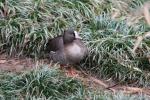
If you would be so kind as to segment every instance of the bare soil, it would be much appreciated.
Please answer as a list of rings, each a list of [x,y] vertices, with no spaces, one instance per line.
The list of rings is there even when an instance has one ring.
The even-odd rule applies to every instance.
[[[48,61],[45,59],[40,60],[36,60],[31,58],[25,57],[19,57],[15,56],[17,57],[12,57],[8,56],[5,54],[1,54],[0,57],[0,70],[9,71],[19,72],[25,70],[29,70],[36,67],[38,64],[38,67],[41,63],[41,65],[44,64],[48,64]]]

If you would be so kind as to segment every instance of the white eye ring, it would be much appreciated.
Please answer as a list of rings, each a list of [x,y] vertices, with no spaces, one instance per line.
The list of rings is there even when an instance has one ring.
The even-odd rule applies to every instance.
[[[78,39],[83,39],[78,35],[80,34],[76,31],[74,31],[75,35],[75,38]]]

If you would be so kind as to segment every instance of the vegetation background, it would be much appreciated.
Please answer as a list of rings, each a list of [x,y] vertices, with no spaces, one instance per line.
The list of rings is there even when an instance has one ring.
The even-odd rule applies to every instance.
[[[86,44],[90,49],[90,53],[87,59],[82,62],[80,67],[85,71],[99,78],[107,79],[111,79],[116,82],[127,84],[134,81],[137,87],[144,87],[148,88],[150,85],[150,70],[149,57],[150,43],[149,39],[144,37],[150,30],[150,25],[147,19],[149,15],[149,10],[147,13],[146,10],[150,5],[149,0],[0,0],[0,53],[6,53],[12,56],[16,55],[21,56],[23,55],[33,57],[37,59],[43,55],[43,51],[46,43],[49,38],[52,38],[62,33],[64,29],[73,28],[80,32]],[[38,99],[42,98],[45,99],[49,99],[82,100],[83,98],[89,100],[126,100],[123,98],[134,100],[139,100],[143,98],[148,99],[148,97],[144,95],[136,95],[130,96],[119,93],[114,95],[113,94],[98,90],[92,90],[88,87],[84,87],[82,83],[78,80],[65,77],[61,71],[56,68],[48,68],[44,64],[41,70],[41,68],[33,70],[20,73],[11,73],[1,72],[0,79],[0,98],[5,99],[15,98]],[[142,41],[136,46],[137,38],[142,37]],[[137,48],[133,48],[137,46]]]

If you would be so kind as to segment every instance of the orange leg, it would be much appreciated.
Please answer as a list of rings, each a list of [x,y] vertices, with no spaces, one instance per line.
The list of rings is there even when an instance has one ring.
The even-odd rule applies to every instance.
[[[77,77],[78,75],[77,71],[72,67],[69,67],[68,72],[67,74],[66,72],[67,76],[72,77]]]
[[[60,64],[60,69],[63,70],[64,69],[66,65],[64,65]]]
[[[65,72],[66,76],[73,77],[77,77],[78,75],[77,71],[71,66],[68,66],[68,69],[65,68],[65,65],[60,65],[60,68],[61,70],[66,69],[66,74]]]

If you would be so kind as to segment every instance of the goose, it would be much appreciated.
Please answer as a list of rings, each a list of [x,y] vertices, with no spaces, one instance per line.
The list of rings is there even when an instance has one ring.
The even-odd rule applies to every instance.
[[[81,60],[85,58],[86,57],[88,53],[88,49],[83,42],[81,37],[80,37],[78,32],[73,30],[74,29],[67,29],[69,30],[65,30],[63,34],[56,37],[52,39],[49,39],[46,45],[46,49],[49,53],[48,52],[49,58],[49,59],[53,61],[54,63],[58,63],[62,65],[70,65],[79,64]]]

